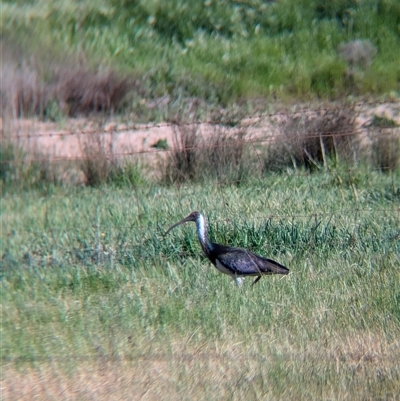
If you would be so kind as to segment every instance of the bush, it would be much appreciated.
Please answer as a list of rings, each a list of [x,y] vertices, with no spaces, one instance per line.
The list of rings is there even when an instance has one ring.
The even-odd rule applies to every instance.
[[[311,114],[299,114],[289,117],[283,124],[281,135],[268,147],[266,156],[264,162],[264,171],[280,171],[289,168],[295,168],[304,167],[309,170],[313,170],[322,166],[327,167],[328,160],[333,158],[337,162],[339,158],[345,161],[357,160],[357,141],[354,135],[357,131],[354,108],[350,106],[351,107],[331,108],[322,109]]]
[[[169,151],[163,177],[163,181],[169,183],[179,183],[187,181],[204,181],[208,179],[216,179],[221,182],[239,182],[245,177],[254,176],[255,171],[248,153],[246,150],[245,132],[240,129],[230,129],[220,126],[213,126],[212,132],[205,135],[200,134],[200,125],[185,124],[175,126],[175,133],[174,148]]]
[[[109,184],[115,185],[119,187],[132,186],[136,186],[145,183],[139,163],[133,160],[117,160],[113,152],[113,148],[112,144],[113,138],[103,134],[80,136],[80,144],[83,157],[79,162],[79,167],[83,172],[85,176],[85,184],[91,186],[97,187],[102,185]]]
[[[347,43],[341,43],[338,47],[338,51],[341,58],[347,62],[349,66],[350,70],[352,70],[357,67],[360,68],[365,69],[369,68],[370,64],[377,53],[377,49],[372,44],[369,40],[361,40],[353,40]]]
[[[46,86],[41,80],[36,70],[24,63],[20,67],[11,62],[5,61],[2,65],[1,69],[2,79],[2,83],[0,91],[1,106],[1,110],[10,114],[15,118],[23,116],[37,115],[42,116],[51,97],[51,93]]]
[[[30,156],[20,147],[7,139],[2,139],[0,147],[0,178],[2,190],[3,191],[10,187],[19,188],[24,188],[41,187],[50,184],[57,184],[59,180],[55,170],[55,166],[47,159],[42,159]]]
[[[85,66],[71,67],[62,67],[51,65],[44,68],[36,61],[27,61],[23,57],[20,62],[16,61],[17,57],[11,54],[6,50],[3,55],[1,68],[2,78],[2,83],[0,91],[1,110],[10,114],[15,118],[32,116],[34,115],[53,120],[63,115],[73,117],[95,113],[111,113],[117,110],[123,102],[128,92],[132,90],[135,85],[134,80],[125,76],[121,76],[112,70],[102,71],[93,71]]]
[[[89,135],[86,137],[79,137],[83,158],[80,163],[80,167],[85,175],[87,184],[90,186],[98,186],[107,182],[109,176],[114,167],[109,160],[112,156],[112,145],[111,141],[107,142],[105,135],[97,134],[99,135]]]
[[[107,113],[114,112],[119,106],[128,92],[133,88],[133,82],[125,77],[119,77],[114,71],[99,71],[95,73],[85,68],[72,69],[64,68],[56,72],[54,80],[56,86],[55,95],[65,114],[72,117],[80,115],[88,115],[92,113]]]
[[[375,167],[383,172],[388,172],[400,169],[400,137],[399,133],[394,131],[377,130],[373,132],[371,136],[372,138],[371,152],[373,164]]]

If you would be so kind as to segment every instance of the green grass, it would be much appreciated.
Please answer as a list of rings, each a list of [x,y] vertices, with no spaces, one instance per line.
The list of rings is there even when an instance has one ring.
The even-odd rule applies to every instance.
[[[184,107],[189,96],[203,99],[209,104],[225,106],[248,99],[271,97],[282,99],[339,98],[346,95],[384,94],[400,92],[400,55],[392,50],[398,46],[400,11],[397,0],[341,0],[328,3],[324,0],[300,1],[288,0],[273,2],[255,0],[250,2],[212,1],[204,3],[192,0],[155,1],[142,1],[132,2],[109,0],[98,2],[56,1],[52,2],[35,0],[30,2],[3,2],[2,7],[2,24],[3,40],[11,48],[15,62],[29,65],[47,83],[51,83],[54,65],[87,66],[94,70],[112,68],[137,79],[136,91],[118,111],[135,111],[135,117],[140,118],[143,113],[142,99],[153,99],[168,94],[171,98],[169,108],[174,112]],[[377,51],[376,57],[371,57],[371,65],[361,64],[355,70],[338,56],[338,46],[356,39],[367,40]],[[32,54],[33,58],[25,57],[24,54]],[[7,58],[10,52],[5,52],[3,58]]]
[[[28,158],[19,148],[5,143],[1,150],[1,234],[0,238],[1,356],[2,396],[6,399],[166,399],[206,399],[257,400],[400,399],[400,213],[400,179],[394,141],[375,140],[375,167],[348,167],[329,160],[324,171],[317,169],[312,175],[301,168],[274,175],[269,170],[245,166],[250,173],[235,175],[238,163],[229,152],[204,159],[208,169],[191,164],[205,176],[200,179],[169,180],[180,185],[157,185],[143,173],[139,161],[114,168],[111,175],[97,178],[110,164],[85,165],[98,187],[62,187],[50,165],[34,163],[14,163]],[[400,9],[397,0],[312,0],[250,1],[246,2],[177,0],[167,1],[31,1],[2,2],[2,70],[7,78],[0,94],[4,109],[17,117],[26,110],[54,121],[82,102],[74,87],[90,92],[85,113],[98,106],[99,95],[105,97],[103,115],[116,112],[134,122],[173,118],[208,119],[234,102],[240,116],[263,110],[270,99],[287,100],[322,98],[336,99],[348,95],[398,95],[400,79],[399,29]],[[244,247],[279,261],[292,271],[288,277],[265,277],[253,288],[248,281],[239,291],[231,279],[215,270],[201,253],[193,225],[179,228],[164,236],[165,229],[193,210],[203,211],[210,220],[210,236],[213,241]],[[367,62],[353,67],[338,55],[338,46],[358,38],[367,41],[378,53]],[[65,105],[70,96],[61,85],[68,81],[77,102]],[[101,88],[114,76],[114,87]],[[253,98],[258,100],[246,110],[245,103]],[[55,79],[61,69],[68,79]],[[123,98],[129,84],[134,92]],[[388,125],[375,118],[374,126]]]
[[[135,191],[126,188],[78,189],[50,188],[46,191],[9,191],[2,198],[1,272],[2,344],[1,364],[6,400],[36,396],[42,399],[72,396],[82,399],[141,398],[159,399],[167,394],[175,399],[394,399],[399,397],[400,262],[398,173],[385,174],[363,171],[356,178],[345,170],[335,173],[274,175],[239,186],[193,185],[178,188],[146,185],[137,187]],[[166,228],[196,208],[209,217],[211,238],[218,242],[245,247],[275,259],[289,267],[292,273],[286,277],[265,277],[253,288],[248,281],[240,291],[228,276],[222,275],[202,256],[193,225],[176,229],[164,237]]]

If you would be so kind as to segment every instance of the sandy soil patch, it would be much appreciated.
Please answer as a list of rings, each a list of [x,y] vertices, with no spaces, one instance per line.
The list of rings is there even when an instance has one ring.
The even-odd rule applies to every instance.
[[[146,155],[163,153],[163,149],[155,147],[158,141],[165,140],[170,148],[176,146],[176,126],[168,123],[152,124],[123,124],[112,121],[100,124],[88,119],[69,119],[63,122],[62,125],[51,122],[40,122],[32,120],[17,119],[4,124],[0,120],[3,136],[7,135],[17,141],[22,147],[36,158],[42,157],[49,159],[77,159],[84,158],[84,146],[92,141],[100,141],[108,152],[116,157],[120,157],[138,154]],[[279,135],[279,125],[295,112],[278,112],[272,114],[255,116],[244,119],[235,127],[223,127],[233,135],[239,131],[244,132],[246,141],[263,141],[268,142]],[[400,101],[375,105],[359,105],[356,110],[357,114],[357,121],[360,133],[367,133],[367,127],[374,116],[386,117],[400,125]],[[199,122],[185,127],[195,129],[198,134],[203,136],[216,135],[222,127],[217,125]],[[308,113],[313,111],[304,111]]]

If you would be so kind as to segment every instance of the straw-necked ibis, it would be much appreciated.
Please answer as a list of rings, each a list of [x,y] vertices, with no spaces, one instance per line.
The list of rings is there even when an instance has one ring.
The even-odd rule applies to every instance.
[[[189,222],[195,222],[196,224],[198,239],[205,254],[211,262],[219,271],[232,277],[239,287],[246,276],[256,276],[253,285],[259,281],[262,275],[271,274],[289,274],[289,269],[273,260],[259,256],[245,249],[222,245],[210,242],[207,236],[207,227],[205,218],[201,213],[194,211],[185,218],[180,221],[169,228],[165,234],[167,234],[174,228],[179,225]]]

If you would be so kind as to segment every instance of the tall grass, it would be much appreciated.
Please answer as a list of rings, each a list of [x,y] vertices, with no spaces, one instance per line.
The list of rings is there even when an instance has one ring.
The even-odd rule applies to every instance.
[[[243,186],[185,185],[179,187],[141,186],[137,190],[109,188],[57,189],[51,193],[23,191],[5,195],[2,200],[1,275],[3,388],[6,399],[66,397],[69,393],[80,398],[147,398],[156,399],[168,394],[178,399],[194,398],[221,399],[332,398],[397,399],[400,380],[398,364],[400,356],[399,330],[400,324],[398,174],[365,173],[349,186],[344,182],[348,172],[343,170],[341,180],[331,173],[276,175]],[[283,279],[272,277],[263,279],[253,288],[247,282],[240,292],[229,277],[219,274],[202,255],[193,226],[188,226],[164,236],[165,228],[195,208],[205,212],[209,219],[211,240],[245,247],[278,260],[291,269],[291,274]]]
[[[163,164],[163,170],[162,181],[168,184],[173,183],[180,183],[190,181],[196,182],[214,180],[230,183],[243,180],[255,175],[253,169],[256,165],[255,160],[256,156],[250,150],[245,138],[245,129],[231,129],[221,126],[206,127],[207,133],[201,132],[202,127],[197,124],[184,124],[175,126],[174,141],[174,148],[169,152],[166,160]]]
[[[268,147],[264,161],[264,167],[266,171],[281,171],[287,168],[306,168],[311,171],[316,169],[327,168],[331,164],[347,163],[357,165],[358,159],[362,158],[362,152],[360,148],[360,133],[356,121],[356,113],[352,105],[343,107],[327,107],[312,113],[307,113],[290,116],[281,124],[281,135]]]
[[[371,143],[372,162],[375,167],[385,172],[389,172],[400,167],[400,137],[398,134],[398,126],[396,122],[385,117],[374,116],[369,127]]]
[[[117,108],[120,97],[128,87],[123,82],[135,82],[134,91],[129,92],[128,102],[121,103],[122,109],[140,116],[143,111],[143,98],[151,100],[167,96],[167,110],[178,103],[183,106],[194,96],[211,104],[224,106],[240,101],[267,96],[282,99],[319,97],[326,98],[339,98],[344,95],[383,94],[399,90],[399,54],[393,51],[399,41],[398,24],[400,10],[396,0],[336,1],[326,5],[324,0],[302,1],[291,0],[266,2],[260,0],[240,4],[231,1],[199,3],[192,0],[156,1],[125,2],[106,0],[102,2],[55,2],[5,3],[2,8],[3,24],[3,41],[13,49],[19,46],[21,52],[4,52],[2,66],[15,65],[27,66],[29,74],[24,80],[33,83],[42,96],[36,99],[48,99],[48,90],[57,86],[57,75],[54,70],[63,71],[67,81],[77,82],[88,79],[84,71],[89,71],[88,90],[97,82],[98,92],[90,90],[91,98],[84,101],[85,112],[110,104],[94,96],[104,91],[104,78],[113,83],[109,91],[100,96],[116,100],[107,111]],[[74,102],[64,113],[74,109],[80,102]],[[22,74],[13,74],[13,80],[18,81]],[[42,101],[38,101],[35,108],[43,109]],[[117,76],[117,72],[122,73],[122,82]],[[110,67],[112,75],[104,74]],[[60,102],[61,92],[56,97]],[[68,68],[60,68],[64,63]]]
[[[147,160],[137,155],[124,158],[114,152],[114,138],[112,134],[97,133],[79,134],[81,156],[76,160],[52,160],[50,155],[41,154],[40,149],[28,143],[23,144],[11,134],[5,135],[0,147],[0,177],[2,189],[13,192],[17,188],[48,187],[54,185],[86,185],[96,187],[109,184],[117,186],[128,186],[132,188],[152,182],[164,185],[181,184],[190,182],[207,184],[211,181],[224,185],[234,184],[239,185],[258,180],[273,173],[284,173],[298,170],[310,173],[320,170],[333,172],[348,169],[358,175],[363,175],[363,169],[370,171],[376,169],[389,173],[399,171],[400,159],[398,129],[395,120],[374,116],[364,132],[356,122],[357,116],[353,106],[329,106],[305,113],[293,113],[278,116],[279,122],[273,121],[275,133],[272,137],[268,132],[257,138],[252,137],[255,129],[261,132],[256,123],[252,125],[237,123],[238,119],[227,118],[227,124],[205,124],[197,122],[174,121],[170,126],[175,130],[171,148],[165,140],[158,141],[155,146],[163,148],[157,163],[152,154]]]

